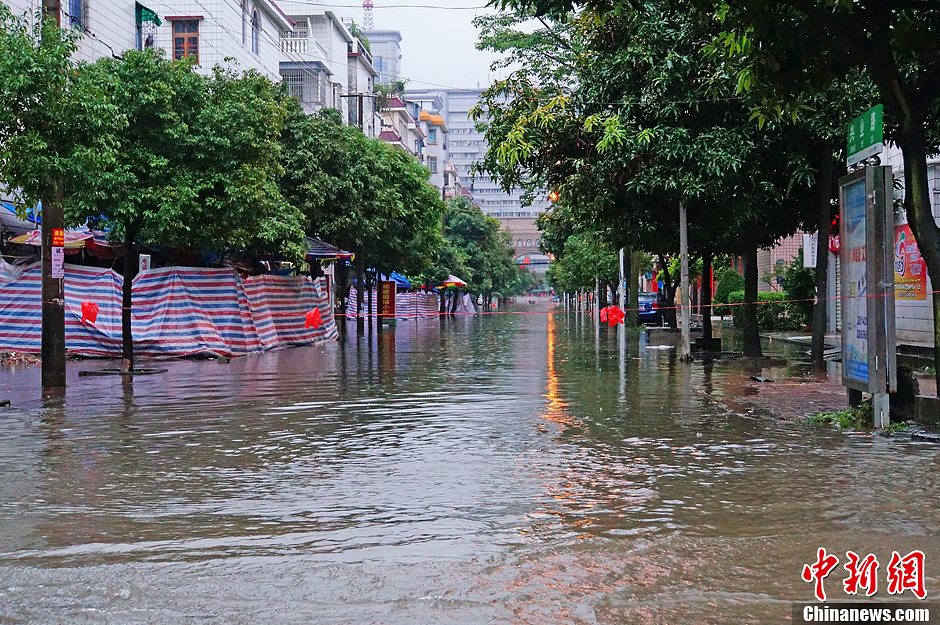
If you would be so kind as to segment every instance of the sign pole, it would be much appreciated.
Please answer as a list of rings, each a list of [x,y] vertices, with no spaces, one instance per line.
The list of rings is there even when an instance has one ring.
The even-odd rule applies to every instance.
[[[64,233],[61,201],[57,198],[53,201],[43,203],[41,232],[42,256],[42,313],[41,346],[41,382],[43,390],[64,389],[66,385],[64,297]]]
[[[850,404],[857,402],[862,392],[871,393],[874,412],[874,426],[881,430],[889,425],[889,393],[896,391],[896,367],[893,262],[894,258],[893,213],[893,179],[891,168],[886,166],[867,166],[840,179],[841,239],[840,259],[842,271],[842,339],[843,385],[849,389]]]
[[[844,298],[842,305],[842,340],[843,384],[848,390],[850,404],[854,406],[860,401],[862,391],[872,394],[873,424],[876,429],[886,429],[890,420],[890,393],[896,392],[895,270],[893,265],[895,241],[893,205],[893,175],[891,167],[865,164],[884,151],[883,105],[879,104],[852,120],[847,126],[847,166],[863,165],[858,170],[844,177],[839,181],[842,288]]]

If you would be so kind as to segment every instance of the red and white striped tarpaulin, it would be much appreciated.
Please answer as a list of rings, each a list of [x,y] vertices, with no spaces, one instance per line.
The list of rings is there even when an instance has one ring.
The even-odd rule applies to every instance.
[[[135,349],[140,355],[173,357],[204,355],[235,356],[292,345],[305,345],[336,339],[337,333],[325,280],[272,276],[253,276],[243,280],[235,270],[170,267],[142,272],[135,278],[133,288],[133,328]],[[110,269],[66,265],[65,289],[66,301],[66,347],[69,354],[88,356],[121,356],[121,294],[124,278]],[[38,263],[21,269],[0,263],[0,351],[39,353],[41,345],[41,269]],[[314,308],[319,308],[323,324],[318,328],[305,328],[305,315]],[[95,322],[82,318],[82,302],[92,302],[99,308]]]
[[[436,318],[440,316],[440,296],[434,293],[418,292],[398,292],[395,297],[396,303],[395,318],[400,320],[411,319]],[[346,314],[348,318],[357,318],[356,304],[357,291],[354,285],[350,290]],[[378,298],[377,291],[372,289],[373,315],[377,314],[378,308]],[[363,296],[363,314],[368,315],[368,291]]]

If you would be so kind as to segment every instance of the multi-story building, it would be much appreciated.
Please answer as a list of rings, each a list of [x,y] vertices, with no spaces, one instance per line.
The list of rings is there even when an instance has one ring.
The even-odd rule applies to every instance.
[[[542,258],[539,252],[539,237],[535,222],[536,216],[550,206],[546,195],[539,197],[530,205],[524,205],[522,189],[507,192],[487,173],[474,173],[473,166],[487,154],[488,146],[484,135],[477,127],[477,122],[470,119],[470,112],[479,101],[482,89],[442,89],[437,90],[406,90],[406,99],[428,106],[435,101],[441,101],[440,110],[447,127],[447,158],[456,171],[460,184],[470,192],[475,201],[485,213],[499,219],[505,228],[512,233],[516,254],[521,259]]]
[[[446,123],[442,115],[421,109],[418,115],[418,121],[425,136],[422,154],[422,162],[430,171],[431,175],[429,180],[432,185],[443,191],[445,184],[444,170],[448,162],[447,141],[448,137]]]
[[[390,96],[381,111],[382,121],[382,128],[379,138],[421,159],[425,136],[417,121],[418,112],[413,103],[406,102],[400,96]]]
[[[355,39],[350,44],[347,52],[348,66],[348,98],[347,103],[349,114],[349,124],[360,128],[367,136],[376,137],[381,127],[381,116],[376,113],[374,86],[377,73],[373,65],[373,58],[361,41]]]
[[[198,71],[209,72],[216,65],[240,70],[255,69],[274,80],[279,80],[279,37],[281,32],[293,28],[290,20],[272,0],[145,0],[141,3],[133,0],[62,0],[59,21],[62,26],[76,29],[83,34],[76,55],[78,60],[92,60],[104,56],[119,55],[122,51],[132,49],[163,48],[169,58],[195,57]],[[5,0],[16,14],[35,14],[42,6],[42,0]]]
[[[396,30],[369,30],[362,33],[369,41],[375,69],[378,73],[378,83],[388,85],[393,83],[401,78],[401,45],[402,37],[400,32]]]
[[[293,26],[282,33],[280,43],[281,56],[279,72],[289,92],[299,99],[306,112],[314,112],[322,108],[333,108],[341,112],[345,120],[348,116],[348,104],[347,100],[349,80],[348,57],[350,46],[357,41],[337,16],[332,11],[320,11],[304,3],[287,1],[283,3],[283,8],[289,15]]]

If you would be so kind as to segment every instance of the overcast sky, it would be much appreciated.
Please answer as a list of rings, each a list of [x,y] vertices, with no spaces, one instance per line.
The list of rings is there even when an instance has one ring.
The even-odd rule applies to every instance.
[[[491,76],[489,68],[495,56],[476,50],[477,32],[471,21],[477,14],[493,11],[485,8],[486,0],[373,0],[376,7],[373,12],[376,29],[399,30],[402,35],[402,76],[409,80],[408,88],[465,87],[485,86],[493,79],[502,76]],[[353,18],[358,24],[362,24],[363,11],[358,0],[322,0],[322,6],[340,16]],[[390,8],[403,5],[413,5],[408,8]],[[458,7],[478,7],[463,11]],[[419,6],[444,8],[418,8]]]

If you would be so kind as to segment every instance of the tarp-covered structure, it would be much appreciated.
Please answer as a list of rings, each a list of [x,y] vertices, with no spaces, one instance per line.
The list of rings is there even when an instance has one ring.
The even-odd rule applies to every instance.
[[[433,318],[440,316],[440,298],[436,293],[420,292],[405,292],[396,294],[396,303],[395,318],[400,320],[411,319]],[[350,318],[358,317],[356,308],[357,300],[357,290],[354,285],[350,290],[346,315]],[[378,293],[374,288],[372,291],[373,315],[378,311]],[[363,292],[363,298],[364,314],[367,314],[367,304],[369,296],[369,292]]]
[[[326,281],[300,277],[263,275],[244,278],[232,268],[167,267],[140,272],[133,282],[133,327],[135,350],[141,356],[172,357],[213,355],[232,357],[286,346],[312,344],[335,339],[337,333]],[[66,304],[66,349],[70,355],[116,357],[121,355],[121,312],[122,276],[111,269],[66,264],[65,290]],[[37,263],[16,268],[0,261],[0,351],[39,353],[41,345],[41,266]],[[306,313],[318,307],[323,323],[319,328],[305,328]],[[92,302],[99,308],[95,322],[82,319],[82,302]]]

